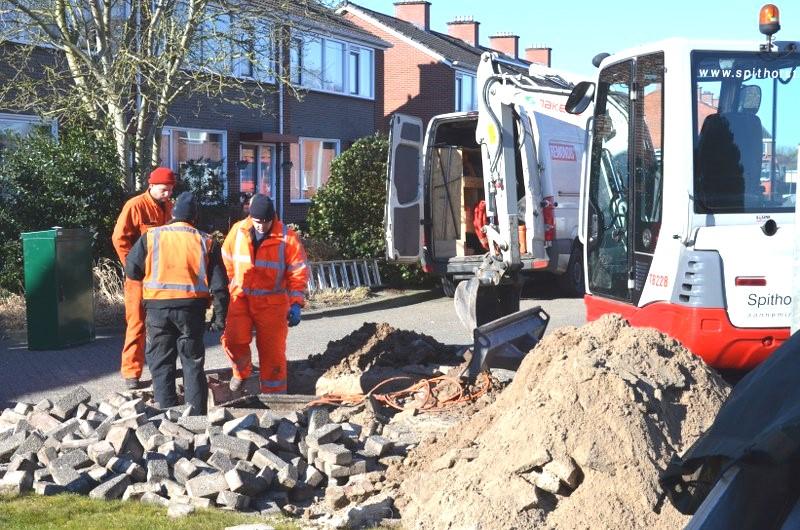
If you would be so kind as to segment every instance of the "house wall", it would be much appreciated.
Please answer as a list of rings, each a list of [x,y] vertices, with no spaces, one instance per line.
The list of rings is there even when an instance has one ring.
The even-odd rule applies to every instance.
[[[380,129],[388,132],[389,118],[396,112],[418,116],[426,124],[434,115],[455,111],[455,74],[454,70],[406,41],[384,30],[380,27],[350,13],[345,13],[344,17],[352,23],[371,33],[379,38],[392,44],[392,47],[384,51],[384,81],[383,117]]]

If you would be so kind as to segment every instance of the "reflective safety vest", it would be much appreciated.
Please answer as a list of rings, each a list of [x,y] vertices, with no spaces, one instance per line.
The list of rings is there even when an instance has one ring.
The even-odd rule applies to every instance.
[[[268,304],[297,303],[304,306],[308,275],[305,251],[299,238],[294,231],[288,228],[279,220],[275,218],[269,233],[254,251],[251,236],[252,221],[249,217],[233,225],[225,240],[222,250],[222,257],[230,280],[229,289],[232,296],[246,295],[259,298]]]
[[[143,300],[162,300],[196,298],[210,298],[207,271],[212,241],[210,236],[183,222],[177,222],[151,229],[146,232],[147,254],[145,265],[145,275],[143,279]]]

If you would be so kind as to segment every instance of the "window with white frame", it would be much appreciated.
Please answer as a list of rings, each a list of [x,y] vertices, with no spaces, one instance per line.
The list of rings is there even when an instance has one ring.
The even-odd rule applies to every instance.
[[[475,86],[476,80],[475,76],[463,73],[457,73],[455,79],[455,94],[456,98],[455,105],[455,110],[458,112],[477,110],[477,103]]]
[[[305,88],[343,94],[348,94],[372,99],[374,92],[374,55],[371,49],[331,38],[305,35],[293,39],[290,51],[290,65],[292,82]]]
[[[258,21],[254,22],[243,20],[234,22],[233,40],[232,44],[233,54],[233,74],[239,77],[247,77],[263,81],[274,82],[277,65],[277,54],[271,32],[272,28],[269,24]]]
[[[330,139],[300,138],[299,142],[290,146],[290,156],[292,163],[290,189],[292,202],[300,202],[310,200],[322,186],[324,186],[330,176],[330,167],[333,160],[339,153],[339,141]]]
[[[205,178],[213,178],[222,180],[224,196],[228,195],[228,188],[224,161],[227,157],[227,131],[166,127],[162,130],[161,145],[161,164],[167,166],[181,175],[190,166],[200,166],[205,168]]]
[[[0,113],[0,151],[32,134],[41,133],[57,136],[57,121],[43,119],[37,116]]]

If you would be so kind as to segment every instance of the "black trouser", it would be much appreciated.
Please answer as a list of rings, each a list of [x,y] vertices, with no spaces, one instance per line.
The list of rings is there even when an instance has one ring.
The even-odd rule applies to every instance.
[[[204,372],[204,361],[205,349],[203,339],[205,324],[205,311],[198,307],[156,308],[147,307],[146,316],[146,331],[148,342],[146,353],[146,360],[152,376],[155,399],[160,407],[170,407],[178,404],[176,389],[176,359],[180,356],[183,373],[183,379],[186,403],[192,406],[193,414],[207,414],[207,405],[208,387]]]

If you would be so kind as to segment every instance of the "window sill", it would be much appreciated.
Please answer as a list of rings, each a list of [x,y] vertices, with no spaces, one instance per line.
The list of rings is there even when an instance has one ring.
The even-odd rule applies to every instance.
[[[368,101],[373,101],[376,99],[372,96],[364,96],[353,94],[346,93],[327,90],[319,88],[306,87],[301,85],[297,85],[298,89],[309,92],[315,92],[332,95],[351,98],[356,99]]]

